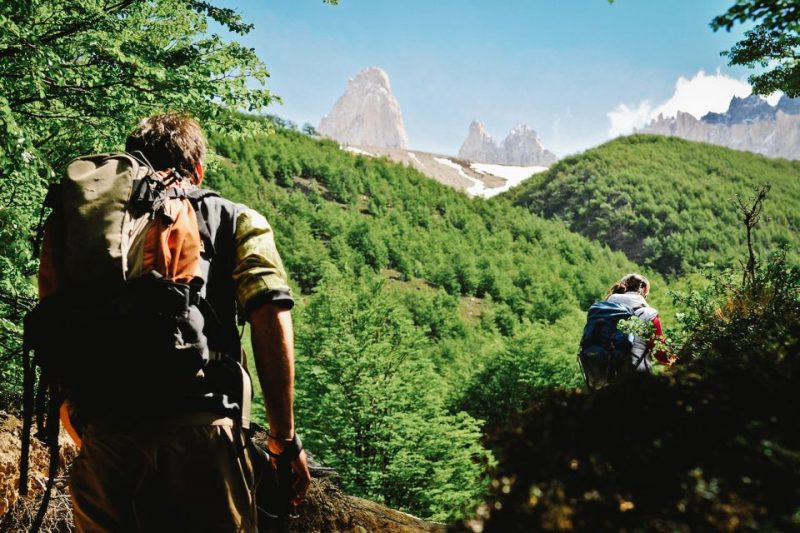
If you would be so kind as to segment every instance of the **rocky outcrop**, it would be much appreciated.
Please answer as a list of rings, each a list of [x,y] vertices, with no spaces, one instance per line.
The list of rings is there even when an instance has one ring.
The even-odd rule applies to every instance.
[[[800,99],[782,98],[775,107],[771,106],[757,95],[744,98],[733,97],[728,110],[724,113],[710,113],[699,119],[690,114],[679,111],[675,117],[665,117],[660,115],[648,125],[638,132],[680,137],[687,140],[705,142],[741,150],[749,151],[771,157],[780,157],[790,159],[800,159]]]
[[[367,147],[361,148],[349,146],[344,149],[359,156],[374,157],[385,157],[397,163],[411,167],[435,181],[464,193],[471,197],[489,198],[505,192],[516,186],[536,174],[548,170],[543,166],[521,166],[480,163],[445,155],[426,152],[388,148]],[[295,177],[295,186],[308,193],[312,188],[305,178]],[[320,186],[317,182],[313,187],[320,191]]]
[[[542,143],[536,132],[525,125],[519,125],[513,128],[499,146],[487,131],[484,124],[478,121],[473,121],[469,128],[468,134],[459,151],[460,158],[483,163],[523,166],[549,166],[557,161],[557,157],[543,147]]]
[[[29,493],[27,497],[20,496],[18,492],[19,468],[22,424],[19,418],[0,410],[0,531],[16,532],[29,530],[41,504],[49,470],[49,449],[36,438],[31,438]],[[50,504],[43,521],[41,531],[72,531],[72,509],[67,482],[66,469],[75,457],[78,450],[63,432],[59,439],[60,448],[59,475],[55,480]]]
[[[640,132],[680,137],[687,140],[705,142],[741,150],[749,151],[771,157],[780,157],[788,159],[800,159],[800,115],[789,115],[778,111],[774,121],[760,121],[752,123],[724,124],[709,124],[697,119],[689,113],[678,112],[676,117],[659,117]]]
[[[331,112],[321,120],[318,130],[320,134],[344,144],[353,145],[395,148],[406,148],[408,143],[399,104],[392,93],[388,75],[380,68],[372,67],[361,71],[355,78],[349,81],[346,91],[335,104]]]

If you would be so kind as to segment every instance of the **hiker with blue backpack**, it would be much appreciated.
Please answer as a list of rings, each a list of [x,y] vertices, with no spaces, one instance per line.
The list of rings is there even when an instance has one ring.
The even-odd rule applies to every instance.
[[[634,371],[650,372],[654,363],[671,366],[675,361],[663,347],[664,336],[657,310],[648,304],[646,298],[650,291],[650,281],[640,274],[631,273],[626,275],[611,287],[604,301],[597,302],[590,307],[582,338],[578,360],[589,388],[598,388],[618,381],[625,375]],[[632,318],[639,320],[631,323]]]

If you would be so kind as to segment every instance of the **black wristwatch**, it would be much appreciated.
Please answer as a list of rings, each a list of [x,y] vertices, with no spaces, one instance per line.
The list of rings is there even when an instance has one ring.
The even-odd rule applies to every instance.
[[[296,431],[291,440],[283,440],[277,439],[268,434],[268,437],[274,440],[279,440],[284,443],[284,448],[280,454],[273,453],[267,446],[267,451],[271,457],[280,462],[290,462],[294,460],[299,456],[303,449],[302,443]]]

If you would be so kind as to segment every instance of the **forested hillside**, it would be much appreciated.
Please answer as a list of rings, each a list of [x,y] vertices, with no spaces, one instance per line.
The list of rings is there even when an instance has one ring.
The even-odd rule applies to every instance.
[[[547,218],[563,220],[571,229],[626,253],[630,259],[665,274],[681,274],[711,261],[725,261],[740,257],[745,249],[745,235],[738,229],[740,217],[734,199],[738,195],[745,199],[753,194],[753,187],[767,183],[772,186],[769,216],[763,220],[757,235],[757,248],[763,250],[772,246],[785,244],[791,247],[790,256],[797,257],[800,231],[800,163],[774,159],[711,145],[652,135],[634,135],[615,140],[581,154],[564,159],[545,173],[535,176],[507,194],[513,202]]]
[[[483,423],[500,423],[509,411],[521,409],[538,386],[577,386],[581,380],[574,355],[588,304],[602,296],[613,280],[637,267],[625,257],[568,230],[562,223],[544,220],[506,201],[472,200],[404,166],[344,152],[333,142],[316,140],[290,129],[280,128],[273,135],[244,140],[213,136],[211,142],[220,158],[208,177],[208,185],[263,212],[273,225],[279,247],[301,304],[296,308],[298,361],[298,418],[308,446],[325,462],[341,470],[347,489],[429,517],[444,519],[458,516],[473,504],[482,492],[481,471],[488,457],[478,444]],[[666,285],[655,275],[655,305],[666,304]]]

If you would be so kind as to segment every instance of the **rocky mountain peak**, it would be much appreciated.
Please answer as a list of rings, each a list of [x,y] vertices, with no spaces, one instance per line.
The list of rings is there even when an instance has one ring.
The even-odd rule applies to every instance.
[[[783,95],[776,106],[770,106],[767,101],[755,94],[744,98],[733,97],[726,113],[708,113],[698,120],[691,114],[678,111],[675,117],[665,117],[660,115],[639,132],[674,136],[693,141],[707,142],[735,149],[750,151],[772,157],[780,157],[790,159],[800,159],[800,98],[789,98]]]
[[[501,145],[501,150],[504,154],[506,163],[504,164],[526,166],[531,165],[548,166],[556,162],[557,157],[552,153],[544,149],[542,142],[537,133],[523,124],[519,124],[512,129]]]
[[[800,97],[791,98],[783,94],[777,103],[776,110],[791,115],[796,115],[800,114]]]
[[[388,74],[380,68],[371,67],[361,71],[354,79],[349,80],[346,91],[336,102],[331,112],[321,120],[318,130],[320,134],[345,144],[394,148],[406,148],[408,143],[399,104],[392,92]]]
[[[518,124],[513,127],[509,133],[508,137],[515,136],[523,136],[528,134],[531,132],[536,135],[535,131],[530,129],[527,125],[523,124]]]
[[[750,95],[743,98],[734,96],[729,105],[728,110],[724,113],[716,113],[710,112],[702,117],[701,121],[710,124],[741,124],[752,123],[767,120],[774,120],[777,110],[773,107],[765,100],[757,95]]]
[[[474,119],[469,128],[469,135],[477,135],[483,138],[493,139],[488,132],[484,123]]]
[[[354,90],[368,92],[374,91],[391,93],[391,87],[389,78],[387,73],[378,67],[370,67],[363,70],[353,79],[348,80],[348,91]]]
[[[523,124],[518,124],[513,128],[499,146],[487,131],[484,124],[478,121],[473,121],[470,125],[467,136],[459,151],[459,157],[477,162],[521,166],[549,166],[558,159],[553,153],[546,150],[536,132]]]
[[[459,157],[473,161],[488,162],[494,162],[498,157],[498,153],[499,149],[496,143],[487,130],[484,123],[476,120],[470,124],[467,136],[462,145],[459,151]]]

